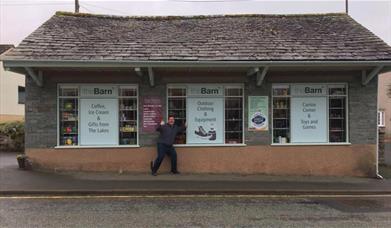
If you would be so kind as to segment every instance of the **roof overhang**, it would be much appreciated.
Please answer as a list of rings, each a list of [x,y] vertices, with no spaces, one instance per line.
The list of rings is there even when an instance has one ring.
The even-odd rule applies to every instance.
[[[264,66],[273,67],[288,67],[324,66],[330,67],[334,66],[371,67],[383,65],[385,70],[391,66],[391,60],[377,61],[359,61],[313,60],[282,61],[231,61],[227,60],[221,61],[179,61],[175,60],[161,61],[155,61],[151,60],[143,61],[129,61],[107,60],[98,61],[84,60],[11,60],[3,59],[4,68],[34,67],[35,68],[104,68],[108,68],[151,67],[177,68],[182,67],[228,67],[226,66],[235,67],[260,67]]]
[[[42,69],[92,69],[96,68],[119,69],[126,69],[133,68],[138,75],[142,75],[141,67],[147,69],[151,86],[154,86],[154,74],[153,68],[228,68],[249,68],[247,75],[256,75],[257,86],[261,85],[269,69],[274,68],[282,68],[293,67],[301,68],[320,67],[330,69],[337,68],[353,69],[360,69],[362,72],[362,84],[367,85],[371,79],[375,77],[379,74],[391,71],[391,60],[383,61],[310,61],[305,60],[297,61],[172,61],[109,61],[94,61],[86,60],[82,61],[66,60],[9,60],[3,59],[3,67],[7,70],[28,75],[32,77],[38,86],[42,86]]]

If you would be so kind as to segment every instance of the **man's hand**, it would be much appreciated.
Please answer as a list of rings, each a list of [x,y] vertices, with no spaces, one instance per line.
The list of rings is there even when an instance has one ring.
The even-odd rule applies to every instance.
[[[185,128],[187,128],[187,124],[186,120],[184,124]]]
[[[162,120],[160,123],[160,125],[164,125],[166,123]]]

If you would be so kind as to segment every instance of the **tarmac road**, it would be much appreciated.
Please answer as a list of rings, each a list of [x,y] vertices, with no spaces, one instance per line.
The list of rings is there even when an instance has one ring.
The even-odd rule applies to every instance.
[[[279,227],[283,226],[296,227],[391,227],[391,196],[361,197],[356,196],[352,197],[309,197],[281,196],[275,197],[267,196],[142,196],[106,196],[56,196],[0,197],[0,227],[141,227]]]

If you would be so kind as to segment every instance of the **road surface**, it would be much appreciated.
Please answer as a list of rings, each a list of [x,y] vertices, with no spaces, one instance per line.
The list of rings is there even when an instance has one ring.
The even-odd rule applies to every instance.
[[[198,196],[109,196],[62,196],[4,197],[0,197],[0,227],[8,227],[12,228],[21,227],[279,227],[283,226],[296,227],[391,227],[391,196],[361,197],[355,196],[351,197],[291,196]]]

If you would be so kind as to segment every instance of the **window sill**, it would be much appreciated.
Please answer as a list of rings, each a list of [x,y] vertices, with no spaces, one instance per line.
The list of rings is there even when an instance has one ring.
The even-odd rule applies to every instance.
[[[240,147],[247,146],[246,144],[174,144],[174,147]]]
[[[342,146],[351,145],[351,143],[347,142],[343,142],[345,143],[272,143],[271,146],[317,146],[321,145],[330,146]]]
[[[53,148],[58,149],[74,149],[91,148],[138,148],[141,146],[137,145],[98,145],[96,146],[56,146]]]

